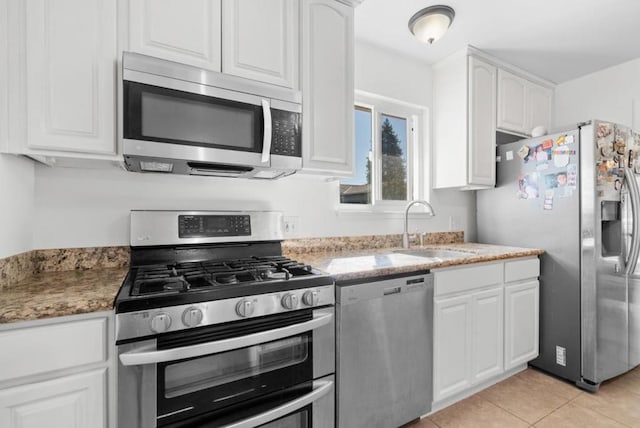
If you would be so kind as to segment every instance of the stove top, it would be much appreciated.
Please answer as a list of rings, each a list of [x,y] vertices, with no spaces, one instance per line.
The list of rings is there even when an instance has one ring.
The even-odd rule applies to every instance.
[[[232,260],[218,261],[187,262],[168,265],[152,265],[138,268],[133,278],[133,284],[130,295],[134,296],[181,293],[198,291],[220,287],[232,287],[237,285],[254,283],[257,288],[263,282],[274,281],[285,281],[295,277],[314,275],[311,266],[300,263],[283,256],[264,256]]]
[[[331,276],[282,255],[283,213],[251,211],[131,211],[131,268],[115,299],[117,334],[119,340],[235,321],[260,316],[267,316],[298,310],[307,310],[335,304],[334,282]]]

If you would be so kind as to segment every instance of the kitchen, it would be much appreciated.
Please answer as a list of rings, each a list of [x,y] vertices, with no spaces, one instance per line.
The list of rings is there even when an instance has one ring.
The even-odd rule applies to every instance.
[[[7,258],[37,250],[38,269],[45,270],[49,260],[57,259],[70,270],[117,264],[130,243],[130,210],[215,210],[280,211],[284,213],[285,239],[402,234],[404,227],[404,201],[399,208],[375,209],[339,206],[340,181],[302,172],[275,181],[129,173],[112,164],[122,157],[116,144],[116,93],[111,99],[96,95],[101,104],[83,95],[91,91],[74,91],[49,101],[56,107],[66,104],[66,95],[74,95],[72,108],[52,117],[71,140],[102,141],[79,155],[77,149],[56,150],[45,145],[65,144],[41,134],[41,127],[26,120],[45,120],[39,98],[41,79],[43,45],[38,38],[38,18],[45,12],[42,2],[6,2],[2,3],[3,52],[0,84],[9,96],[1,99],[0,118],[13,126],[0,126],[3,151],[28,153],[46,163],[4,154],[0,156],[1,193],[5,208],[0,211],[0,257]],[[449,33],[431,46],[420,44],[409,37],[406,26],[411,14],[429,5],[419,2],[395,12],[381,1],[367,0],[355,8],[355,47],[351,57],[355,88],[362,95],[372,94],[431,110],[431,121],[436,121],[436,72],[432,66],[370,40],[375,16],[402,15],[397,33],[422,49],[438,49],[437,58],[427,62],[435,63],[469,43],[492,53],[490,39],[464,39],[465,25],[481,25],[468,17],[480,12],[469,4],[453,5],[457,15]],[[637,104],[640,94],[637,73],[639,52],[635,52],[633,24],[621,25],[614,34],[615,44],[605,38],[592,40],[588,52],[610,52],[610,62],[597,67],[586,60],[598,54],[574,53],[581,68],[569,72],[549,43],[532,51],[550,52],[526,71],[550,79],[545,63],[552,62],[558,70],[553,96],[553,127],[599,118],[638,127]],[[446,189],[429,191],[434,185],[426,168],[429,152],[424,150],[423,168],[417,168],[414,198],[429,200],[436,214],[432,219],[415,207],[410,216],[410,232],[464,231],[464,241],[476,241],[476,192]],[[96,2],[77,12],[90,14],[101,6],[100,25],[112,25],[97,32],[97,36],[112,35],[103,46],[114,59],[105,68],[114,75],[118,50],[143,51],[144,38],[136,33],[139,27],[126,22],[144,19],[142,2],[121,1],[117,9],[108,2]],[[216,8],[171,9],[170,3],[155,23],[159,28],[183,17],[207,16],[211,22]],[[70,44],[85,53],[95,39],[75,40],[62,32],[55,41]],[[64,46],[51,45],[61,60],[80,65],[83,61]],[[5,55],[28,55],[24,61],[35,74],[25,74],[19,61],[8,62]],[[27,53],[17,52],[24,34],[36,35]],[[79,25],[73,14],[54,15],[64,25]],[[35,270],[30,256],[18,260],[19,271]],[[51,370],[27,378],[34,383],[52,380]],[[508,58],[516,65],[529,63],[517,51]],[[501,14],[523,13],[500,2]],[[303,37],[297,42],[304,61],[305,43],[315,42]],[[25,384],[15,377],[1,387],[10,388]],[[89,248],[77,262],[72,248]],[[568,20],[576,5],[554,18]],[[300,76],[304,102],[306,76],[303,65]],[[19,19],[8,19],[24,13],[28,18],[24,29]],[[527,12],[540,19],[544,14],[532,6]],[[630,18],[637,12],[634,5],[625,2]],[[93,106],[95,116],[85,115],[82,107]],[[97,26],[84,25],[87,34],[95,34]],[[105,141],[111,145],[112,155],[99,146]],[[395,64],[381,74],[379,64]],[[7,77],[25,76],[12,85]],[[85,79],[77,82],[86,89],[92,84]],[[57,76],[66,90],[71,84]],[[146,47],[155,48],[163,43],[151,43]],[[333,40],[330,33],[319,39]],[[16,104],[29,111],[24,115]],[[110,413],[108,424],[116,423]],[[498,59],[502,50],[494,47]],[[153,34],[164,42],[162,33]]]

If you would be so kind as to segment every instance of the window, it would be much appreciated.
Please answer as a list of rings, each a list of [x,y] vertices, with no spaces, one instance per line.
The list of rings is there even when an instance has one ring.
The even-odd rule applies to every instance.
[[[418,190],[416,173],[418,169],[416,163],[420,151],[417,145],[420,125],[425,110],[419,107],[364,93],[357,93],[354,111],[355,145],[354,176],[340,181],[340,203],[352,206],[383,206],[404,205],[407,200],[414,199]]]

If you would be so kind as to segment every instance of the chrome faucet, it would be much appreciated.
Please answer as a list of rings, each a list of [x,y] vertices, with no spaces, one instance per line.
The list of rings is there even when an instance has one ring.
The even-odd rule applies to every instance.
[[[405,210],[405,218],[403,240],[403,248],[407,249],[409,246],[408,221],[408,216],[410,208],[414,205],[423,205],[429,211],[427,212],[431,217],[435,216],[435,212],[434,212],[433,208],[429,202],[422,200],[413,200],[408,203]]]

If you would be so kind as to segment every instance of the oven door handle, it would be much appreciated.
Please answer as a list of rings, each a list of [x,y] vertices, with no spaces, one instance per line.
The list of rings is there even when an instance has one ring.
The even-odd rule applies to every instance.
[[[158,350],[153,346],[123,353],[119,356],[121,363],[126,366],[153,364],[190,358],[233,350],[288,337],[319,328],[328,324],[333,320],[333,314],[329,312],[314,312],[312,320],[275,329],[227,339],[182,347],[162,350]]]
[[[296,399],[262,413],[234,423],[220,427],[223,428],[251,428],[265,424],[278,419],[288,414],[296,411],[316,401],[331,391],[335,382],[327,380],[313,381],[313,390],[309,393],[302,396]]]

